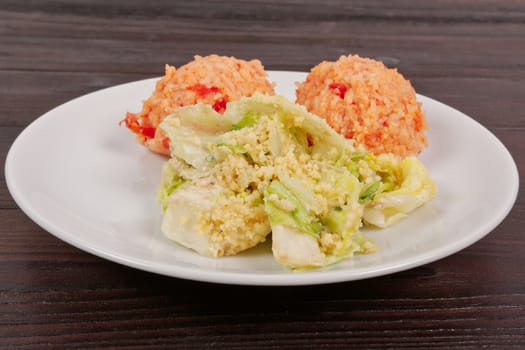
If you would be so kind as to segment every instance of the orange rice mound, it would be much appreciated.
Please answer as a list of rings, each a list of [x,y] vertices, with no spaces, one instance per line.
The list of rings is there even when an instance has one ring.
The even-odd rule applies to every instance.
[[[165,65],[165,75],[156,83],[156,87],[151,96],[143,102],[142,110],[138,113],[128,113],[123,121],[128,128],[136,135],[137,141],[157,153],[169,155],[169,141],[167,137],[158,126],[165,116],[177,111],[181,107],[198,103],[210,104],[215,110],[221,113],[225,110],[228,102],[237,100],[245,96],[250,96],[257,92],[265,94],[274,94],[274,86],[268,79],[260,60],[247,61],[230,57],[210,55],[205,57],[195,56],[194,60],[178,68],[169,65]]]
[[[336,62],[324,61],[312,68],[304,83],[297,83],[296,102],[303,105],[312,113],[324,118],[331,127],[344,136],[355,140],[356,144],[363,145],[375,154],[392,153],[403,157],[419,154],[428,143],[424,132],[428,129],[420,104],[416,100],[416,94],[410,82],[394,69],[389,69],[381,62],[353,55],[340,57]]]

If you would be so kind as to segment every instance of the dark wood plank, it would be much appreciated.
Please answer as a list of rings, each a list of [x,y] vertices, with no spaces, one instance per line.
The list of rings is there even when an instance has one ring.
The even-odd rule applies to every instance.
[[[397,21],[418,20],[425,22],[440,21],[481,22],[514,22],[523,23],[525,16],[525,4],[518,0],[510,0],[503,3],[497,0],[490,0],[480,3],[470,0],[449,0],[423,3],[416,6],[409,0],[394,1],[387,6],[380,0],[361,0],[349,2],[342,0],[328,0],[321,3],[315,0],[297,1],[258,0],[247,2],[231,0],[217,2],[212,0],[189,2],[179,2],[175,4],[171,1],[159,0],[146,3],[139,0],[131,0],[124,3],[111,3],[102,0],[82,1],[51,1],[35,3],[26,3],[13,0],[3,0],[3,9],[19,12],[30,12],[49,15],[80,15],[84,17],[107,18],[133,17],[138,18],[165,18],[182,17],[204,19],[217,18],[258,20],[262,18],[278,21],[283,19],[319,21],[325,19],[369,18],[373,20],[387,18]]]
[[[156,74],[165,63],[180,65],[190,60],[193,55],[213,53],[232,55],[242,58],[260,58],[267,68],[306,70],[324,59],[335,59],[342,54],[355,53],[371,57],[387,57],[411,77],[413,72],[426,75],[491,77],[497,72],[507,78],[516,78],[515,74],[523,75],[518,68],[522,65],[521,56],[525,48],[525,41],[520,30],[523,21],[490,21],[449,23],[448,19],[452,12],[445,13],[444,18],[430,21],[392,16],[385,20],[380,14],[371,20],[361,18],[323,19],[322,14],[327,7],[318,5],[313,8],[320,13],[316,20],[307,21],[293,16],[282,21],[271,16],[254,19],[241,17],[232,22],[230,15],[213,13],[217,6],[205,7],[199,13],[204,17],[211,13],[205,21],[184,17],[184,8],[180,17],[177,12],[169,16],[135,18],[130,15],[113,22],[107,17],[94,17],[73,11],[45,16],[39,12],[34,13],[3,11],[0,16],[4,25],[0,27],[0,46],[11,50],[0,56],[0,67],[11,69],[34,69],[58,71],[137,72]],[[517,4],[502,13],[510,17],[515,16],[525,17],[523,10]],[[420,13],[431,13],[428,7]],[[18,56],[16,60],[9,59],[14,55]],[[399,12],[407,10],[403,6]],[[383,30],[387,24],[389,31]]]

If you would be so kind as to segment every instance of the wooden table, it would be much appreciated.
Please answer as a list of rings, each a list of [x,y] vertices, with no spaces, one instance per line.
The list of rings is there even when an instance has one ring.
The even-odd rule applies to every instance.
[[[510,215],[489,235],[456,255],[407,271],[372,279],[327,285],[295,287],[247,287],[201,283],[147,273],[106,261],[70,246],[38,227],[17,207],[2,180],[0,191],[0,349],[91,349],[95,348],[148,349],[175,348],[272,349],[423,348],[427,347],[525,349],[525,210],[525,201],[522,189]],[[296,1],[158,1],[152,4],[137,0],[115,2],[98,0],[28,2],[1,0],[0,5],[0,153],[3,160],[16,136],[31,122],[51,108],[83,94],[120,83],[161,75],[165,62],[179,66],[198,54],[214,53],[261,60],[267,69],[304,71],[324,59],[332,60],[343,54],[353,53],[384,60],[388,65],[397,67],[413,84],[419,93],[435,98],[470,115],[494,133],[510,150],[522,175],[525,171],[525,9],[524,1],[445,1],[424,3],[401,0],[385,3],[378,1],[311,1],[301,4]]]

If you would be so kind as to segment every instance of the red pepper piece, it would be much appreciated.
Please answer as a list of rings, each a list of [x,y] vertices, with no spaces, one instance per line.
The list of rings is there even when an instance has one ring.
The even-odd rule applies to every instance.
[[[214,85],[210,87],[203,84],[198,83],[187,87],[187,89],[196,93],[200,97],[204,97],[210,94],[218,94],[223,95],[222,90]],[[226,109],[226,105],[229,101],[227,96],[221,96],[217,97],[212,105],[213,109],[220,113]]]
[[[187,90],[193,91],[194,92],[198,95],[202,97],[203,97],[209,94],[216,93],[221,93],[221,90],[217,87],[213,86],[209,87],[203,84],[198,83],[187,87]]]
[[[216,111],[220,113],[224,111],[228,102],[228,98],[226,97],[222,97],[218,99],[213,103],[212,108]]]
[[[170,148],[169,145],[170,147],[170,141],[168,137],[166,137],[162,139],[162,146],[167,150],[171,149]]]
[[[141,129],[140,133],[144,136],[149,139],[150,138],[154,138],[156,130],[156,128],[152,127],[142,127],[141,125],[140,131]]]
[[[342,99],[344,99],[345,93],[346,95],[347,88],[346,86],[340,83],[332,83],[329,85],[329,89],[330,89],[338,96]]]
[[[120,123],[124,122],[127,128],[131,130],[132,132],[136,134],[141,135],[148,139],[152,138],[155,136],[156,128],[152,127],[147,127],[140,125],[140,124],[135,114],[131,113],[128,112],[124,120],[120,122]]]

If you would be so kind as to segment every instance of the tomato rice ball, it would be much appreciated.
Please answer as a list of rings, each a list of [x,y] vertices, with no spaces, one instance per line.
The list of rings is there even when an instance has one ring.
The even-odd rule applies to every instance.
[[[274,95],[274,86],[267,78],[267,74],[259,60],[246,61],[232,57],[213,55],[203,57],[196,55],[194,60],[178,68],[169,65],[165,66],[165,75],[156,84],[155,89],[150,97],[143,102],[142,110],[138,113],[127,113],[123,123],[136,135],[137,141],[157,153],[169,155],[169,140],[162,130],[156,128],[167,115],[175,112],[181,107],[198,103],[205,103],[211,105],[216,111],[223,113],[228,102],[237,100],[244,96],[249,97],[256,92]]]
[[[297,84],[296,102],[303,105],[311,112],[325,119],[330,126],[347,138],[355,139],[356,144],[364,146],[376,154],[391,153],[404,157],[419,154],[427,144],[425,133],[427,126],[420,104],[416,100],[416,94],[410,82],[394,69],[387,68],[382,62],[353,55],[340,57],[336,62],[323,61],[312,69],[304,82]]]

